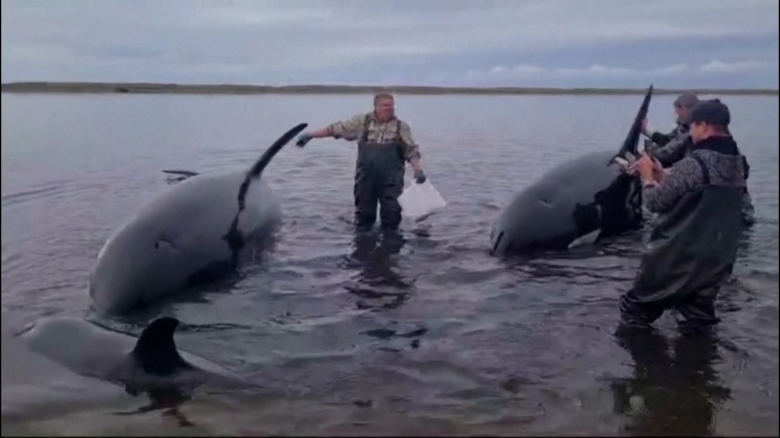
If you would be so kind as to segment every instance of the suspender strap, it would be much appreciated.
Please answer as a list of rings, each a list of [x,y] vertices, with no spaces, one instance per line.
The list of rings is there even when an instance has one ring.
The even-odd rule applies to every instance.
[[[709,171],[707,167],[699,156],[692,154],[692,158],[698,163],[701,169],[703,175],[704,181],[704,185],[709,185],[710,183],[710,178]]]
[[[362,132],[361,141],[365,143],[368,139],[368,132],[370,121],[370,114],[367,114],[364,119],[363,134]]]

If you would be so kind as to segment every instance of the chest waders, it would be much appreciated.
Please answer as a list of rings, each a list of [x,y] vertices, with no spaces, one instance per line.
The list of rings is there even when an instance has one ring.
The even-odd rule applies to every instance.
[[[380,222],[383,229],[396,230],[401,222],[401,207],[397,200],[403,191],[404,159],[404,144],[400,136],[400,120],[396,124],[395,137],[392,143],[381,143],[368,141],[368,132],[370,117],[367,116],[364,122],[363,132],[358,143],[358,155],[356,165],[354,191],[355,209],[355,221],[359,230],[371,229],[376,220],[378,202],[380,207]]]
[[[673,133],[674,137],[670,142],[663,146],[655,146],[651,147],[651,154],[661,162],[664,168],[670,168],[673,164],[682,159],[690,156],[693,143],[689,134],[691,128],[682,126],[675,129]],[[755,224],[755,209],[746,185],[743,191],[742,218],[744,226],[749,227]],[[744,155],[743,156],[743,163],[746,181],[749,176],[749,171],[750,167]],[[687,138],[681,137],[687,135]]]
[[[702,170],[705,178],[705,187],[697,192],[683,196],[674,208],[662,216],[652,233],[647,251],[642,260],[640,270],[631,289],[620,298],[621,319],[626,324],[647,325],[659,318],[666,309],[676,308],[684,318],[683,328],[696,328],[713,324],[719,321],[715,314],[715,300],[721,285],[731,274],[736,259],[741,226],[742,188],[710,185],[708,168],[694,155]]]

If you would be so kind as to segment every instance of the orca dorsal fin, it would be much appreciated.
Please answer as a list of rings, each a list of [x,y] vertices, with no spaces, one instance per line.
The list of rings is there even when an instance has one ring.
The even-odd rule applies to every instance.
[[[253,166],[249,172],[248,176],[255,178],[259,176],[267,165],[278,152],[297,135],[307,127],[308,123],[300,123],[286,132],[275,141],[263,154]]]
[[[638,149],[638,145],[641,132],[642,121],[646,118],[654,87],[651,83],[644,97],[643,101],[627,135],[619,150],[610,160],[609,165],[613,162],[614,158],[621,158],[625,159],[627,154],[631,154],[635,157],[639,156]]]
[[[291,140],[309,125],[306,123],[301,123],[289,130],[276,140],[263,154],[247,173],[240,187],[237,195],[238,207],[238,211],[230,227],[227,232],[223,237],[228,243],[234,254],[244,245],[243,237],[238,230],[239,224],[239,218],[245,207],[245,197],[250,185],[253,180],[259,178],[264,169],[275,155]]]
[[[174,317],[164,316],[154,320],[143,330],[132,352],[133,356],[146,373],[157,375],[169,375],[182,368],[192,368],[178,353],[173,337],[175,329],[179,325],[179,321]]]
[[[289,130],[276,140],[261,156],[249,171],[239,189],[238,197],[239,213],[244,209],[244,199],[250,183],[254,179],[258,178],[262,172],[276,154],[291,140],[309,125],[306,123],[301,123]]]

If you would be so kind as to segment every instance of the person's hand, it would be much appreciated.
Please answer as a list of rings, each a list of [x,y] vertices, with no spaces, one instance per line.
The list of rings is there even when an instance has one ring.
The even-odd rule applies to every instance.
[[[664,181],[668,173],[659,160],[651,157],[653,163],[653,167],[652,172],[653,178],[656,182],[660,183]]]
[[[637,174],[645,181],[662,182],[666,175],[660,162],[656,159],[644,153],[637,162],[633,166],[632,173]]]
[[[652,175],[655,164],[652,158],[648,154],[643,154],[640,158],[636,163],[637,170],[641,176],[648,176]]]
[[[425,182],[427,178],[424,173],[422,169],[419,169],[414,171],[414,177],[417,184],[421,184]]]
[[[630,161],[623,159],[616,159],[621,166],[622,171],[630,175],[637,176],[639,175],[639,170],[638,166],[639,162],[639,159],[635,159],[634,161]],[[642,155],[640,155],[641,160]]]
[[[312,136],[308,133],[304,133],[300,135],[299,136],[297,140],[296,145],[300,147],[304,147],[312,138]]]

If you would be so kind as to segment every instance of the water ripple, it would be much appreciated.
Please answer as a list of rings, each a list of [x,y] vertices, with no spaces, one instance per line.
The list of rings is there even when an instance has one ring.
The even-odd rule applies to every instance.
[[[622,138],[637,104],[634,97],[553,98],[523,97],[405,97],[405,119],[413,120],[426,172],[448,202],[447,209],[419,223],[405,221],[400,239],[353,232],[351,225],[355,144],[321,139],[305,149],[289,147],[280,152],[263,176],[282,202],[285,219],[270,250],[229,279],[179,297],[127,319],[95,318],[108,325],[137,333],[153,317],[169,313],[183,320],[176,342],[239,371],[280,393],[271,405],[282,405],[296,398],[315,404],[288,423],[366,422],[364,416],[402,415],[396,424],[434,420],[433,430],[551,434],[653,432],[718,433],[777,433],[778,381],[778,250],[777,99],[731,98],[734,111],[752,114],[734,121],[752,163],[750,182],[759,221],[743,240],[733,282],[723,287],[717,307],[723,320],[716,338],[687,344],[675,337],[674,315],[667,314],[656,323],[661,337],[634,338],[615,335],[619,295],[630,287],[641,259],[648,230],[613,239],[597,247],[524,259],[499,259],[488,256],[490,223],[515,193],[558,162],[585,152],[614,147]],[[27,321],[55,313],[89,314],[86,280],[98,251],[110,233],[167,185],[160,169],[173,167],[209,172],[248,167],[298,112],[332,114],[332,109],[356,104],[363,97],[136,97],[31,97],[3,95],[2,306]],[[255,400],[224,406],[193,403],[220,431],[251,430],[269,403]],[[78,129],[84,126],[115,126],[108,143],[101,132]],[[671,98],[659,97],[652,102],[659,115],[671,107]],[[322,406],[333,410],[316,422]],[[19,118],[18,111],[30,111],[29,118]]]

